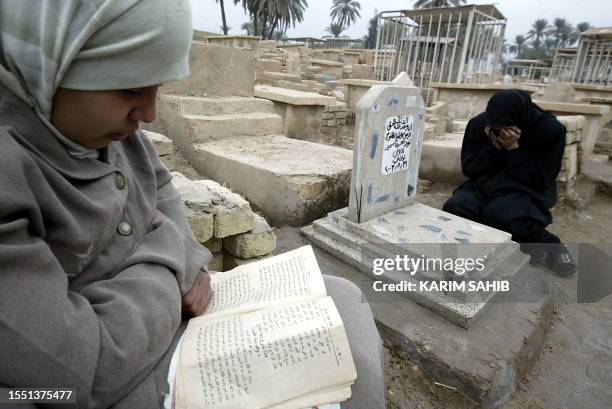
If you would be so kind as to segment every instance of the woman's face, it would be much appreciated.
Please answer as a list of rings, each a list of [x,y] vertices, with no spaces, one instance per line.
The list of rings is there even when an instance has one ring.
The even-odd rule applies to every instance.
[[[135,89],[103,91],[82,91],[58,88],[54,96],[52,103],[51,123],[66,137],[90,149],[102,149],[114,141],[125,139],[129,134],[137,130],[140,122],[152,122],[155,118],[155,110],[156,96],[159,85]]]

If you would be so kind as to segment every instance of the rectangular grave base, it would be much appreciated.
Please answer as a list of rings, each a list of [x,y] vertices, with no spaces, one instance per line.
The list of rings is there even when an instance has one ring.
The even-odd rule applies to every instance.
[[[481,273],[467,277],[458,277],[466,280],[507,281],[511,283],[515,274],[527,264],[528,257],[521,253],[516,243],[510,241],[507,233],[468,221],[430,207],[419,204],[414,204],[398,210],[400,219],[392,219],[391,215],[384,215],[386,231],[392,231],[404,219],[403,225],[409,225],[406,234],[418,228],[410,225],[433,220],[440,216],[450,220],[440,221],[450,225],[453,230],[471,229],[479,244],[457,243],[435,234],[431,235],[429,230],[421,234],[422,242],[414,238],[408,243],[393,243],[397,238],[390,235],[386,241],[380,234],[381,230],[371,229],[371,225],[353,223],[344,217],[346,210],[340,209],[302,229],[303,234],[319,247],[368,276],[371,283],[375,280],[396,284],[412,282],[418,289],[419,281],[448,281],[448,276],[427,273],[413,276],[404,272],[387,271],[381,275],[374,275],[373,270],[373,259],[378,258],[392,258],[402,250],[417,248],[412,255],[420,254],[429,257],[440,257],[448,254],[448,248],[454,249],[454,255],[466,257],[488,256],[487,269]],[[499,293],[494,290],[483,292],[448,292],[447,291],[417,290],[398,292],[403,296],[436,312],[441,316],[462,327],[469,328]],[[500,239],[501,243],[496,243],[492,241]],[[475,255],[473,246],[479,253]],[[459,281],[457,276],[451,280]]]
[[[447,315],[442,315],[440,311],[420,305],[400,294],[390,293],[383,298],[371,289],[372,278],[349,267],[359,268],[358,257],[350,247],[341,245],[319,233],[315,233],[312,225],[302,229],[302,234],[326,252],[341,260],[328,272],[351,281],[361,289],[372,310],[382,338],[399,354],[419,366],[431,379],[453,389],[476,402],[477,406],[483,409],[499,407],[511,397],[520,381],[527,375],[542,350],[547,332],[551,324],[555,286],[550,273],[527,265],[513,277],[510,291],[499,295],[484,308],[478,311],[479,316],[477,320],[457,315],[457,320],[449,320],[452,310],[446,310]],[[456,325],[460,319],[464,319],[463,326]],[[345,269],[341,266],[343,262],[348,263]]]

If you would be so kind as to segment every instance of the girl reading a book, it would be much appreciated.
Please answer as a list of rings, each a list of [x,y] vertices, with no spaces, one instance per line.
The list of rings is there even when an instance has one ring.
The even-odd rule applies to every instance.
[[[172,404],[168,395],[173,378],[169,366],[184,325],[180,319],[201,314],[211,299],[210,279],[206,267],[211,254],[195,240],[183,213],[180,198],[150,141],[139,131],[139,123],[154,121],[157,87],[186,76],[192,32],[189,0],[1,0],[0,9],[0,198],[0,387],[25,388],[75,388],[77,408],[159,408]],[[384,398],[380,343],[368,305],[362,302],[358,288],[339,278],[326,278],[328,293],[333,297],[345,324],[358,373],[351,400],[342,403],[343,408],[384,408]]]

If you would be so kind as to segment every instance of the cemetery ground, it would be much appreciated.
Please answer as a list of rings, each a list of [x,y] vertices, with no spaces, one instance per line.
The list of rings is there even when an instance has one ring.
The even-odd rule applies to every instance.
[[[608,408],[612,398],[612,376],[607,369],[612,365],[612,328],[609,324],[612,313],[612,297],[608,297],[596,304],[579,304],[575,302],[576,278],[562,279],[552,278],[557,290],[552,323],[541,354],[528,375],[520,384],[510,401],[503,405],[502,409],[571,409],[578,408],[601,409]],[[389,345],[385,345],[385,378],[387,393],[387,404],[389,409],[475,409],[475,404],[446,386],[432,382],[416,364],[402,357]],[[554,221],[549,230],[571,243],[612,243],[612,198],[596,190],[585,209],[577,209],[562,199],[552,211]],[[418,191],[419,202],[440,209],[445,200],[451,195],[454,185],[419,180]],[[276,255],[309,243],[300,233],[300,227],[283,227],[276,230],[277,240]],[[317,247],[313,246],[323,272],[329,274],[352,269]],[[327,136],[319,142],[352,147],[352,132],[346,131]],[[203,178],[185,160],[178,151],[174,156],[174,163],[177,170],[194,179]],[[579,181],[579,188],[589,190],[591,181],[583,179]]]

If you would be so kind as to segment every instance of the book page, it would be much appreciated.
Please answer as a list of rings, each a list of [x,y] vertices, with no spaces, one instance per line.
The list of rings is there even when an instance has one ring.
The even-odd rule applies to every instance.
[[[325,404],[329,402],[340,402],[348,399],[351,395],[351,389],[349,384],[347,386],[332,390],[313,394],[310,394],[300,397],[275,405],[269,407],[264,409],[295,409],[299,408],[308,409],[312,409],[317,408],[324,409],[324,407],[330,406],[333,404]],[[340,405],[336,404],[338,409],[340,409]]]
[[[211,276],[211,286],[213,290],[213,296],[209,306],[203,315],[210,319],[252,311],[275,305],[279,305],[302,300],[326,297],[326,292],[323,279],[311,246],[305,246],[298,249],[256,262],[238,267],[230,271],[217,273]]]
[[[356,379],[356,372],[345,331],[339,314],[331,298],[326,297],[239,315],[210,320],[199,317],[191,320],[185,333],[181,351],[179,383],[177,381],[177,409],[189,409],[205,407],[209,409],[265,408],[300,397],[345,387]]]

